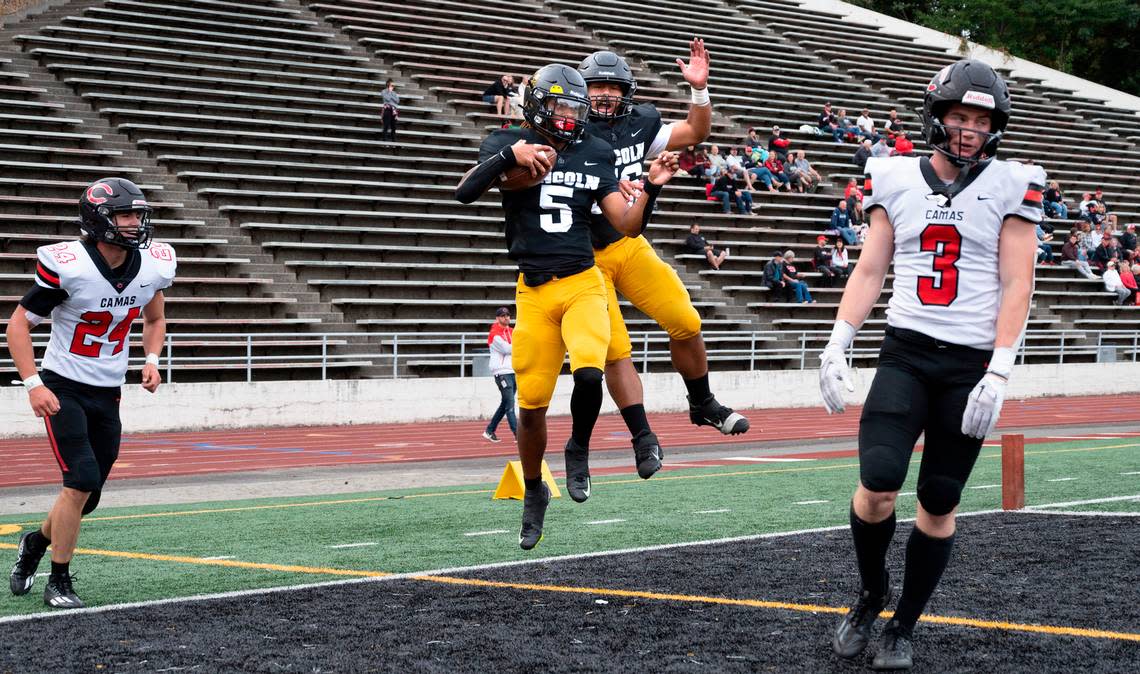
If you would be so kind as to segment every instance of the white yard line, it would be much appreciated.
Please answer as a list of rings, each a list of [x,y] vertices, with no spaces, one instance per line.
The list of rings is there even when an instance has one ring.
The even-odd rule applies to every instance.
[[[462,535],[470,537],[501,534],[505,533],[509,533],[509,530],[491,530],[485,531],[467,532]]]
[[[333,549],[353,548],[360,547],[365,547],[379,545],[375,542],[360,542],[358,543],[350,543],[346,544],[330,545],[326,547]]]

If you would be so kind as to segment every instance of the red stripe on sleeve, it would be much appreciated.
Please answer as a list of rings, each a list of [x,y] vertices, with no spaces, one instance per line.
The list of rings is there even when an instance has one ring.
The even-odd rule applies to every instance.
[[[41,263],[37,262],[37,272],[47,281],[56,285],[59,285],[60,281],[59,276],[47,268]]]
[[[1030,189],[1025,193],[1024,200],[1034,202],[1041,202],[1043,199],[1043,193],[1038,190],[1034,190]]]
[[[867,192],[872,190],[872,182],[870,178],[866,178],[864,184],[863,189],[866,193]]]

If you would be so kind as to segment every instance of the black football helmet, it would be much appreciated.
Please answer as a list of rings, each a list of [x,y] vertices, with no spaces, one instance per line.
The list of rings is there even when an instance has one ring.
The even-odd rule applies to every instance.
[[[932,78],[925,93],[921,114],[923,137],[932,149],[944,155],[959,167],[975,163],[986,157],[994,157],[1011,115],[1011,98],[1007,85],[1002,78],[991,66],[978,60],[964,59],[944,68]],[[956,127],[947,127],[942,120],[951,103],[960,103],[990,110],[992,125],[982,148],[972,156],[966,157],[952,152],[950,148],[950,131]]]
[[[523,106],[524,120],[541,133],[554,141],[575,142],[584,134],[590,108],[590,103],[586,93],[586,83],[574,68],[560,64],[550,64],[539,69],[527,82],[527,90]]]
[[[626,60],[615,52],[602,50],[595,52],[584,59],[577,68],[588,85],[595,82],[612,82],[620,85],[623,93],[620,98],[609,96],[591,96],[591,119],[611,119],[623,117],[630,114],[634,105],[633,98],[637,90],[636,79]],[[602,114],[595,109],[598,104],[607,104],[608,112]]]
[[[152,231],[150,221],[152,210],[141,190],[132,182],[123,178],[112,177],[98,180],[85,189],[79,201],[80,230],[94,242],[103,242],[130,249],[146,249],[149,245]],[[136,212],[140,215],[137,229],[120,229],[115,223],[115,214]]]

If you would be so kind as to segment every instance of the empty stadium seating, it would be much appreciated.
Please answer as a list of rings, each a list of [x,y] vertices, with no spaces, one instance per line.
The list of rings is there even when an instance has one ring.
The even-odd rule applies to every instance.
[[[718,368],[802,366],[797,349],[822,346],[842,290],[819,288],[815,273],[806,274],[818,303],[802,307],[770,296],[760,280],[773,250],[796,249],[804,267],[845,182],[858,173],[850,158],[856,147],[798,131],[829,101],[855,115],[866,106],[880,123],[893,106],[912,132],[920,128],[915,110],[929,75],[956,57],[903,36],[784,0],[660,0],[647,12],[618,1],[575,2],[358,0],[302,3],[295,0],[109,0],[70,2],[30,16],[0,32],[0,185],[0,296],[9,307],[26,286],[36,245],[73,234],[74,201],[80,185],[114,172],[142,183],[156,204],[159,237],[173,242],[180,252],[180,281],[168,294],[171,329],[197,335],[296,331],[301,337],[247,343],[237,336],[186,338],[187,378],[247,377],[241,356],[250,351],[264,357],[258,376],[318,376],[319,353],[332,354],[336,376],[392,376],[395,350],[397,374],[453,374],[467,364],[495,306],[513,303],[514,269],[504,250],[497,192],[465,207],[452,199],[453,185],[474,162],[482,136],[501,123],[480,97],[487,84],[505,72],[519,77],[550,61],[574,63],[594,49],[613,48],[628,56],[639,77],[639,98],[656,103],[668,121],[684,117],[689,96],[673,59],[687,57],[689,37],[702,35],[712,51],[713,141],[724,149],[740,143],[749,127],[781,126],[827,179],[819,194],[757,193],[755,216],[722,215],[695,180],[679,179],[666,190],[647,234],[662,257],[675,263],[702,316]],[[1001,156],[1041,163],[1073,199],[1101,185],[1123,222],[1140,219],[1140,116],[1039,82],[1010,79],[1016,110]],[[1140,328],[1140,313],[1112,305],[1102,286],[1061,267],[1040,266],[1031,322],[1030,359],[1050,360],[1064,347],[1073,358],[1094,358],[1097,330]],[[636,309],[623,303],[623,312],[645,349],[638,363],[655,371],[669,368],[663,335]],[[692,222],[700,222],[705,237],[731,246],[733,255],[719,272],[682,248]],[[402,100],[397,143],[380,139],[380,91],[387,78],[395,79]],[[887,291],[871,315],[868,330],[882,329]],[[867,333],[859,359],[873,360],[874,331]],[[755,343],[790,351],[749,357]]]

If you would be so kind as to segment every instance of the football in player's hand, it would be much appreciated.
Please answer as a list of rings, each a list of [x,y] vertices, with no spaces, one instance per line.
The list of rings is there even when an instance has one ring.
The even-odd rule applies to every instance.
[[[505,171],[499,182],[499,189],[503,191],[516,191],[530,188],[541,183],[548,171],[537,160],[534,164],[537,175],[525,162],[524,154],[530,154],[529,147],[528,150],[518,152],[519,164]],[[544,153],[549,166],[553,166],[557,158],[557,154],[552,148],[548,148],[545,152],[539,151],[532,152],[536,157]]]

